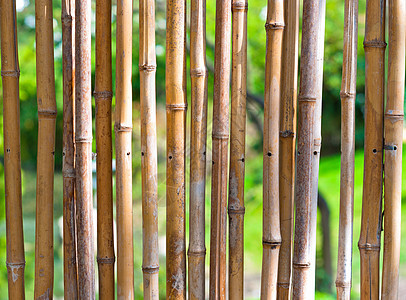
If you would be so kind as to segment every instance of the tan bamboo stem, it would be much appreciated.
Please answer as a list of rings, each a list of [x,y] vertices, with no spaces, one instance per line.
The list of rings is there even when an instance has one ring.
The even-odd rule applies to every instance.
[[[158,283],[159,265],[158,236],[158,209],[157,186],[157,148],[156,125],[156,94],[155,90],[156,72],[155,37],[155,0],[141,0],[139,3],[139,11],[140,53],[139,60],[140,80],[141,128],[141,152],[142,174],[142,199],[143,221],[143,263],[142,268],[143,272],[144,294],[144,299],[159,299],[159,287]]]
[[[192,0],[191,5],[190,48],[191,100],[191,111],[190,164],[190,209],[189,226],[190,230],[189,237],[188,262],[189,275],[188,278],[189,289],[188,291],[189,299],[205,299],[205,257],[206,253],[205,240],[205,197],[206,175],[206,153],[207,131],[207,81],[206,52],[206,0]]]
[[[385,65],[384,61],[386,44],[385,41],[385,1],[377,0],[367,0],[366,7],[366,17],[364,47],[365,51],[365,130],[364,153],[364,172],[362,210],[361,228],[361,232],[358,246],[360,250],[361,264],[361,299],[379,299],[379,260],[382,213],[382,181],[383,159],[383,129],[384,107],[384,83]]]
[[[401,222],[402,161],[403,126],[404,110],[405,70],[405,48],[406,26],[406,2],[401,0],[389,0],[389,28],[388,51],[389,60],[388,65],[387,98],[385,118],[384,123],[385,129],[385,135],[384,196],[384,209],[385,213],[384,222],[384,244],[383,263],[382,286],[382,295],[381,299],[398,299],[399,281],[399,262],[400,256]]]
[[[340,213],[339,230],[338,251],[337,274],[336,282],[337,294],[337,299],[344,300],[349,300],[351,295],[352,259],[353,227],[354,187],[354,162],[355,140],[355,108],[356,86],[357,60],[358,26],[358,0],[347,0],[345,1],[343,65],[341,91],[340,93],[341,101],[341,169],[340,192]]]
[[[35,237],[35,282],[34,299],[47,298],[52,299],[53,292],[54,270],[53,237],[53,195],[54,173],[55,134],[56,112],[54,64],[53,35],[53,23],[52,0],[37,0],[35,4],[36,28],[36,71],[38,114],[38,141],[37,164],[36,216]]]
[[[8,295],[9,299],[25,299],[24,275],[25,263],[24,247],[21,190],[21,164],[20,123],[19,84],[19,78],[20,72],[18,58],[18,49],[16,15],[16,1],[1,1],[1,68],[1,72],[3,88],[3,114],[4,160],[5,191],[6,231],[6,237],[7,257],[6,261],[8,277]]]
[[[295,166],[296,122],[296,108],[297,94],[299,26],[299,0],[284,0],[284,19],[285,27],[283,33],[282,55],[281,78],[281,102],[279,148],[279,162],[280,166],[279,171],[279,195],[280,217],[280,228],[282,241],[279,252],[277,299],[287,300],[290,296],[292,249],[294,194]]]
[[[244,293],[244,215],[245,211],[244,204],[245,151],[246,108],[247,74],[247,21],[248,1],[232,0],[232,72],[231,95],[231,125],[230,148],[229,200],[228,206],[229,222],[229,299],[243,299]]]
[[[96,107],[96,142],[97,184],[97,250],[98,254],[97,259],[99,271],[99,291],[100,299],[113,299],[115,294],[114,285],[114,265],[115,259],[114,250],[113,227],[113,207],[112,184],[112,134],[111,129],[112,73],[111,36],[111,0],[96,0],[96,57],[95,88],[94,95]]]
[[[75,162],[76,180],[76,210],[77,238],[78,280],[78,299],[95,299],[94,274],[94,257],[92,223],[92,142],[92,116],[91,93],[91,34],[90,30],[91,16],[91,1],[87,0],[75,2],[75,134],[76,156]]]
[[[280,117],[279,113],[280,109],[281,70],[282,52],[282,43],[284,24],[284,13],[283,0],[269,0],[267,18],[265,26],[267,38],[267,46],[265,68],[265,86],[264,109],[263,169],[263,253],[261,283],[261,299],[276,299],[277,291],[277,282],[279,251],[281,243],[279,203],[279,137]]]

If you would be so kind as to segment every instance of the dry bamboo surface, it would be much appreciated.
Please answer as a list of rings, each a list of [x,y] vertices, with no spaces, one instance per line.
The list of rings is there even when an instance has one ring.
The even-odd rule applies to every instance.
[[[361,299],[379,299],[379,258],[382,221],[382,182],[383,160],[383,134],[384,100],[385,50],[386,46],[385,39],[385,1],[377,0],[367,0],[366,7],[366,17],[364,47],[365,51],[365,130],[364,153],[364,173],[363,190],[361,232],[358,246],[360,251],[361,263]]]
[[[139,62],[140,78],[141,134],[141,152],[142,174],[142,200],[143,222],[143,277],[144,299],[159,299],[159,289],[158,280],[159,266],[158,231],[158,209],[157,186],[157,150],[156,127],[156,94],[155,90],[156,70],[155,39],[155,0],[140,0],[139,5],[139,13],[140,51]]]
[[[208,74],[206,66],[206,0],[191,0],[190,46],[191,101],[190,173],[190,209],[189,226],[190,230],[189,237],[188,262],[189,274],[188,278],[189,290],[189,299],[205,299],[205,257],[206,253],[205,240],[205,197],[206,175],[206,153],[207,131],[207,82]]]
[[[94,94],[96,109],[96,142],[97,184],[97,258],[99,273],[99,291],[100,299],[114,299],[115,292],[114,287],[114,265],[115,259],[114,250],[113,227],[113,207],[112,184],[112,133],[111,126],[112,122],[111,113],[112,91],[112,66],[111,43],[111,0],[96,0],[96,56],[95,89]]]
[[[283,38],[282,51],[281,82],[281,101],[279,151],[280,155],[279,160],[279,195],[280,217],[280,228],[282,241],[279,254],[277,298],[281,300],[288,300],[290,295],[292,248],[294,193],[295,167],[296,121],[296,114],[298,59],[299,15],[299,0],[284,0],[284,21],[285,25]]]
[[[36,29],[36,71],[38,114],[38,142],[37,165],[36,214],[35,239],[35,278],[34,299],[51,298],[53,294],[54,268],[53,237],[53,203],[54,169],[55,139],[56,121],[55,79],[54,72],[53,18],[52,9],[52,0],[36,0],[35,5]]]
[[[229,127],[229,94],[230,72],[230,51],[231,29],[231,1],[216,0],[216,12],[214,78],[213,113],[212,154],[212,181],[211,204],[211,225],[210,248],[210,299],[225,299],[226,287],[226,241],[227,219],[227,178]]]
[[[282,45],[284,25],[284,4],[283,0],[269,0],[267,18],[265,26],[267,38],[267,44],[265,70],[264,123],[263,154],[263,251],[261,285],[261,299],[276,299],[277,293],[277,279],[278,271],[279,251],[281,243],[279,201],[279,143],[281,88],[281,77]]]
[[[245,211],[244,204],[245,151],[246,108],[247,72],[247,21],[248,1],[232,0],[232,68],[231,91],[231,125],[230,148],[229,200],[228,206],[229,222],[229,299],[243,299],[244,293],[244,215]]]
[[[115,114],[116,160],[117,164],[116,181],[117,246],[117,299],[134,299],[134,266],[133,243],[133,229],[132,188],[132,149],[131,145],[132,131],[132,85],[131,81],[132,71],[132,0],[117,1],[117,11],[116,80],[116,110]]]
[[[343,67],[341,89],[340,95],[341,99],[341,163],[340,198],[340,211],[339,230],[338,251],[337,274],[336,282],[337,294],[337,299],[344,300],[349,300],[351,295],[352,261],[353,227],[354,187],[354,162],[355,140],[355,109],[356,87],[357,61],[358,27],[358,0],[346,0],[345,2]]]
[[[20,72],[18,58],[16,7],[16,1],[1,1],[0,7],[1,19],[1,72],[3,89],[3,115],[4,159],[5,195],[6,230],[7,256],[6,261],[8,277],[8,298],[17,300],[25,299],[24,275],[25,263],[24,247],[21,190],[21,165],[20,124],[19,81]]]
[[[385,189],[384,196],[384,209],[385,213],[384,222],[384,243],[383,264],[382,287],[382,300],[391,299],[398,299],[399,279],[399,267],[401,232],[402,168],[402,154],[403,132],[405,77],[405,48],[406,26],[406,2],[403,0],[389,0],[389,16],[388,63],[387,98],[384,124],[385,136],[385,146],[384,185]]]

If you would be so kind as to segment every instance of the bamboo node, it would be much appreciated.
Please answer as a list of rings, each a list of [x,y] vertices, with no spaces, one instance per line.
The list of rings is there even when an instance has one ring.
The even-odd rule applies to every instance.
[[[315,103],[317,100],[317,98],[312,96],[304,95],[299,95],[298,100],[300,102],[306,102]]]
[[[57,113],[55,110],[38,110],[38,119],[56,119]]]
[[[221,140],[225,140],[229,139],[229,134],[227,133],[213,133],[212,135],[212,139]]]
[[[378,244],[376,245],[368,243],[362,244],[360,244],[359,242],[358,247],[360,250],[371,251],[375,251],[379,252],[380,250],[380,245]]]
[[[159,266],[150,266],[144,267],[143,265],[142,269],[143,273],[154,274],[154,273],[158,273],[159,271]]]
[[[19,268],[24,268],[26,264],[25,260],[24,262],[13,262],[15,263],[10,262],[6,262],[6,266],[10,268],[16,267]]]
[[[144,64],[143,65],[139,65],[139,71],[144,71],[148,73],[157,71],[156,70],[156,65],[152,65]]]
[[[208,72],[207,68],[197,68],[190,71],[190,76],[193,77],[202,77],[207,76]]]
[[[280,131],[280,137],[286,138],[289,137],[294,137],[295,135],[296,134],[292,131],[290,130],[286,130],[284,131]]]
[[[397,150],[397,146],[395,145],[384,145],[384,150],[389,150],[396,151]]]
[[[349,282],[342,281],[336,280],[335,285],[336,283],[336,287],[349,288],[351,288],[352,284],[351,281]]]
[[[73,17],[72,15],[64,14],[61,17],[61,21],[63,25],[68,25],[68,27],[71,23],[72,25]]]
[[[115,123],[114,128],[115,132],[132,132],[132,126],[124,125],[119,123]]]
[[[369,41],[365,41],[363,42],[364,48],[378,48],[385,49],[387,45],[387,43],[383,41],[373,40]]]
[[[186,111],[187,109],[187,103],[181,103],[177,104],[168,104],[166,105],[166,109],[170,111]]]
[[[197,257],[205,256],[206,254],[206,249],[205,249],[198,251],[192,251],[189,249],[187,254],[189,255],[187,256],[199,256]]]
[[[114,264],[115,260],[116,260],[114,255],[113,257],[97,257],[97,263],[100,264]]]
[[[240,1],[236,2],[233,2],[232,5],[232,10],[233,12],[240,11],[247,12],[248,10],[248,2],[244,1]]]
[[[274,249],[279,248],[282,243],[282,240],[263,240],[263,242],[262,243],[264,248],[269,248]]]
[[[289,289],[290,287],[290,283],[288,282],[279,282],[278,281],[277,286],[282,288],[285,289]]]
[[[231,215],[244,215],[245,213],[245,207],[235,208],[232,207],[228,208],[228,214]]]
[[[352,92],[345,91],[341,91],[340,94],[341,99],[344,100],[354,98],[356,95],[356,93]]]
[[[2,70],[1,72],[1,76],[4,77],[16,77],[16,78],[20,77],[20,70]]]
[[[283,22],[267,22],[265,25],[265,27],[266,31],[271,30],[280,30],[284,29],[285,25]]]
[[[111,101],[113,95],[111,91],[95,91],[94,90],[93,95],[96,101],[97,100],[107,100]]]
[[[67,169],[64,170],[63,168],[62,173],[64,178],[73,178],[77,177],[75,176],[76,172],[75,174],[75,169],[69,168],[70,169],[65,170]]]
[[[293,268],[300,269],[305,269],[310,268],[311,264],[310,262],[302,263],[297,263],[293,262]]]

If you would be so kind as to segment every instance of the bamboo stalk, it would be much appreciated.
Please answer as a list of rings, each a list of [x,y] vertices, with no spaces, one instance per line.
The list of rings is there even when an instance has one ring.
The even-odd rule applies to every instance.
[[[246,106],[247,76],[247,21],[248,1],[232,0],[232,66],[231,103],[231,126],[230,149],[229,199],[228,207],[229,221],[229,299],[243,299],[244,293],[244,215],[245,211],[244,204],[245,151]]]
[[[346,0],[345,2],[343,68],[341,90],[340,94],[341,100],[341,169],[340,192],[340,213],[339,230],[338,251],[337,274],[336,282],[337,294],[337,299],[345,300],[349,300],[351,295],[352,261],[353,227],[354,191],[354,162],[355,140],[355,109],[356,87],[357,59],[358,29],[358,0]]]
[[[100,299],[114,299],[114,267],[115,257],[114,253],[113,220],[112,171],[112,134],[111,130],[112,74],[111,35],[111,0],[98,0],[96,3],[96,59],[95,88],[94,95],[96,107],[96,142],[97,184],[97,249],[98,255],[97,259],[99,271],[99,291]]]
[[[389,0],[389,31],[388,52],[389,56],[388,69],[388,79],[386,111],[384,123],[385,129],[385,159],[384,180],[385,194],[384,209],[385,213],[384,224],[384,243],[383,264],[382,287],[382,299],[398,299],[399,281],[399,270],[401,227],[402,156],[404,107],[405,73],[405,48],[406,26],[406,5],[405,1],[399,0]]]
[[[117,171],[116,174],[116,203],[117,225],[117,299],[134,299],[134,282],[133,233],[132,189],[132,149],[131,145],[132,131],[132,84],[131,80],[132,72],[132,0],[117,1],[117,15],[116,84],[116,118],[115,122],[116,152]]]
[[[385,1],[377,0],[367,0],[366,7],[366,17],[364,47],[365,51],[365,130],[364,153],[364,172],[362,210],[361,228],[361,232],[358,246],[360,251],[361,263],[361,299],[379,299],[379,260],[382,213],[382,181],[383,159],[383,136],[384,98],[385,50],[386,46],[385,39]]]
[[[190,209],[189,226],[190,230],[189,235],[188,263],[189,271],[188,281],[189,287],[189,299],[205,299],[205,257],[206,253],[205,240],[205,197],[206,175],[206,153],[207,131],[207,82],[208,74],[206,64],[206,0],[192,0],[191,4],[190,49],[191,102],[191,111],[190,164]]]
[[[94,274],[94,257],[92,223],[92,154],[92,116],[91,93],[91,34],[90,30],[91,16],[91,1],[86,0],[76,2],[75,7],[75,134],[76,156],[75,162],[76,178],[76,207],[77,237],[78,279],[78,299],[95,299]]]
[[[36,71],[38,114],[38,141],[37,164],[36,216],[35,237],[35,278],[34,299],[53,297],[54,268],[53,237],[53,197],[54,175],[55,134],[56,124],[56,113],[54,62],[53,37],[53,25],[52,0],[36,0],[35,5],[36,29]]]
[[[157,148],[156,125],[156,94],[155,90],[156,70],[155,37],[155,0],[140,0],[139,9],[140,54],[139,59],[140,80],[141,128],[141,152],[142,174],[142,199],[143,221],[143,263],[142,268],[143,272],[144,294],[144,299],[159,299],[159,287],[158,283],[159,265],[158,236],[158,209],[157,186]]]
[[[1,1],[1,7],[0,11],[1,17],[1,72],[3,88],[3,117],[4,151],[5,199],[6,225],[6,236],[7,258],[6,262],[8,277],[8,295],[9,299],[25,299],[24,275],[25,263],[24,246],[21,189],[21,165],[20,122],[19,83],[20,72],[18,58],[18,49],[16,15],[16,1]]]

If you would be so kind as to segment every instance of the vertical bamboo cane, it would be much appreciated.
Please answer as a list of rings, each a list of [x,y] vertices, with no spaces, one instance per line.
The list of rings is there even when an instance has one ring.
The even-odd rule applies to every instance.
[[[213,107],[212,157],[212,183],[211,206],[211,229],[210,252],[210,299],[225,299],[226,285],[226,241],[227,219],[227,176],[229,127],[229,94],[230,72],[230,51],[231,29],[231,0],[216,0],[216,17],[215,40],[215,61]]]
[[[156,128],[156,101],[155,82],[156,66],[155,43],[155,0],[140,0],[139,9],[140,54],[139,59],[140,80],[141,128],[141,151],[142,173],[142,199],[143,221],[143,263],[142,267],[144,280],[144,299],[159,299],[158,275],[159,271],[158,230],[158,209],[157,186],[157,151]]]
[[[365,51],[365,129],[364,156],[364,178],[362,208],[361,233],[359,243],[361,262],[361,299],[379,299],[379,260],[382,213],[382,180],[383,158],[383,134],[384,100],[385,50],[386,46],[385,39],[385,1],[381,0],[367,0],[366,7],[366,17],[364,47]]]
[[[9,299],[25,299],[24,276],[25,262],[24,249],[23,228],[21,190],[20,121],[19,86],[19,77],[20,73],[18,59],[18,55],[16,13],[16,1],[1,1],[1,68],[1,72],[3,87],[3,118],[4,150],[5,194],[6,218],[7,267],[8,277],[8,295]]]
[[[111,35],[111,0],[96,0],[96,58],[95,89],[94,93],[96,108],[96,124],[97,176],[97,249],[98,255],[97,259],[99,271],[99,291],[100,299],[113,299],[115,294],[114,289],[114,263],[115,259],[114,252],[113,225],[113,208],[112,185],[112,135],[111,128],[112,74]]]
[[[54,267],[53,240],[53,197],[54,175],[55,127],[56,117],[55,83],[54,70],[53,27],[52,0],[38,0],[35,4],[36,28],[36,73],[37,89],[38,111],[38,142],[37,165],[36,217],[35,236],[35,283],[34,298],[52,298],[53,293]]]
[[[189,245],[188,256],[189,274],[188,278],[189,290],[189,299],[205,299],[205,256],[206,252],[205,241],[205,195],[206,173],[206,152],[207,130],[207,79],[206,56],[206,0],[192,0],[191,5],[190,46],[191,104],[191,135],[190,139],[191,143],[190,154],[190,192]]]
[[[385,160],[384,181],[385,193],[384,209],[385,213],[384,222],[384,243],[383,264],[382,287],[382,299],[398,299],[399,279],[399,266],[401,231],[401,202],[402,180],[402,156],[404,105],[405,73],[405,48],[406,26],[406,2],[401,0],[389,0],[389,31],[388,52],[389,56],[388,71],[388,81],[386,110],[384,123],[385,127]]]
[[[247,20],[248,0],[232,0],[232,58],[231,121],[230,155],[229,194],[228,212],[229,216],[229,295],[230,299],[243,299],[244,293],[244,217],[245,210],[244,205],[245,152],[246,105],[247,59]]]
[[[277,291],[277,282],[279,251],[281,243],[279,201],[279,136],[280,118],[279,114],[280,108],[281,71],[282,51],[282,43],[284,24],[284,13],[283,0],[268,0],[268,7],[267,20],[265,25],[267,36],[267,44],[265,74],[264,122],[263,163],[263,253],[261,283],[261,299],[276,299]]]
[[[340,94],[341,100],[341,169],[340,192],[340,213],[339,230],[338,251],[337,274],[336,284],[337,292],[337,299],[344,300],[349,300],[351,295],[353,226],[354,190],[354,161],[355,139],[355,108],[356,86],[357,60],[358,24],[358,0],[345,0],[345,6],[344,43],[342,81]]]

